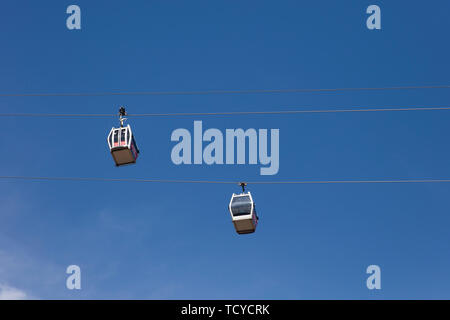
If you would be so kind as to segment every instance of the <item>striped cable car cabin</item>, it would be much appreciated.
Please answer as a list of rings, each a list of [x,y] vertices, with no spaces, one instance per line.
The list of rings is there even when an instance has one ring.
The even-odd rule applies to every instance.
[[[126,114],[125,108],[121,107],[119,111],[120,119],[120,127],[118,128],[113,127],[110,132],[107,139],[111,154],[115,162],[116,166],[119,166],[136,163],[136,161],[140,152],[138,148],[130,125],[123,127],[123,122],[127,119],[123,118]]]

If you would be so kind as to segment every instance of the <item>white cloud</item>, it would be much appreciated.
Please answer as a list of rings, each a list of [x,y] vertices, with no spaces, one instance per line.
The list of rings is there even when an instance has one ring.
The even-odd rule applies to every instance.
[[[20,290],[16,288],[1,284],[0,285],[0,300],[23,300],[27,299],[27,294],[23,291]]]

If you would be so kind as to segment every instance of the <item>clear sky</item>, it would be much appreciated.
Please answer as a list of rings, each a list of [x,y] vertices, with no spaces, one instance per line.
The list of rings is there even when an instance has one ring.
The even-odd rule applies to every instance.
[[[227,207],[232,193],[240,190],[235,185],[198,185],[104,182],[48,182],[4,180],[0,182],[0,291],[17,297],[72,299],[384,299],[450,298],[450,184],[310,185],[248,185],[257,205],[260,223],[255,234],[240,236],[235,233]],[[370,87],[449,84],[449,1],[128,1],[3,1],[0,7],[0,93],[136,91],[170,91]],[[398,112],[162,118],[130,118],[141,152],[137,165],[115,168],[105,140],[110,128],[118,124],[117,118],[2,118],[0,175],[217,180],[329,180],[450,178],[450,111]],[[122,103],[132,113],[259,111],[417,106],[426,107],[449,106],[450,89],[332,93],[63,97],[0,97],[0,113],[115,113]],[[280,170],[276,176],[259,176],[259,165],[176,165],[172,163],[170,134],[179,127],[193,131],[193,120],[202,120],[204,128],[280,129]],[[66,29],[66,7],[72,3],[81,6],[82,30]],[[82,274],[82,290],[66,290],[67,265],[80,265]],[[370,31],[366,26],[366,8],[373,3],[381,7],[382,29]],[[366,289],[366,267],[372,264],[381,266],[381,291]]]

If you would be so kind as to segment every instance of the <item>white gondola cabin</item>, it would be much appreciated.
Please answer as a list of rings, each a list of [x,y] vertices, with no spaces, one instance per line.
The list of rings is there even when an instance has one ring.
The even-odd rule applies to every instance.
[[[127,127],[112,128],[109,134],[108,139],[109,148],[116,165],[117,166],[125,165],[135,163],[139,154],[139,150],[137,147],[136,142],[131,129],[130,125],[125,126]]]
[[[244,192],[240,194],[233,194],[229,205],[229,209],[235,229],[238,234],[244,234],[253,233],[257,227],[258,221],[258,217],[256,213],[255,204],[253,200],[250,192]]]

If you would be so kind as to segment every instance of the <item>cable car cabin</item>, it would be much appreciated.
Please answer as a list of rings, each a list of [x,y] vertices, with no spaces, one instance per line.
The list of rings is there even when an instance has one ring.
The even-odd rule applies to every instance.
[[[108,142],[111,154],[117,166],[135,163],[139,153],[130,125],[125,127],[115,128],[113,127],[110,132],[108,138]]]
[[[232,219],[235,228],[238,234],[244,234],[253,233],[255,230],[259,219],[256,213],[255,206],[250,192],[246,192],[239,194],[233,194],[229,205],[229,209]]]

